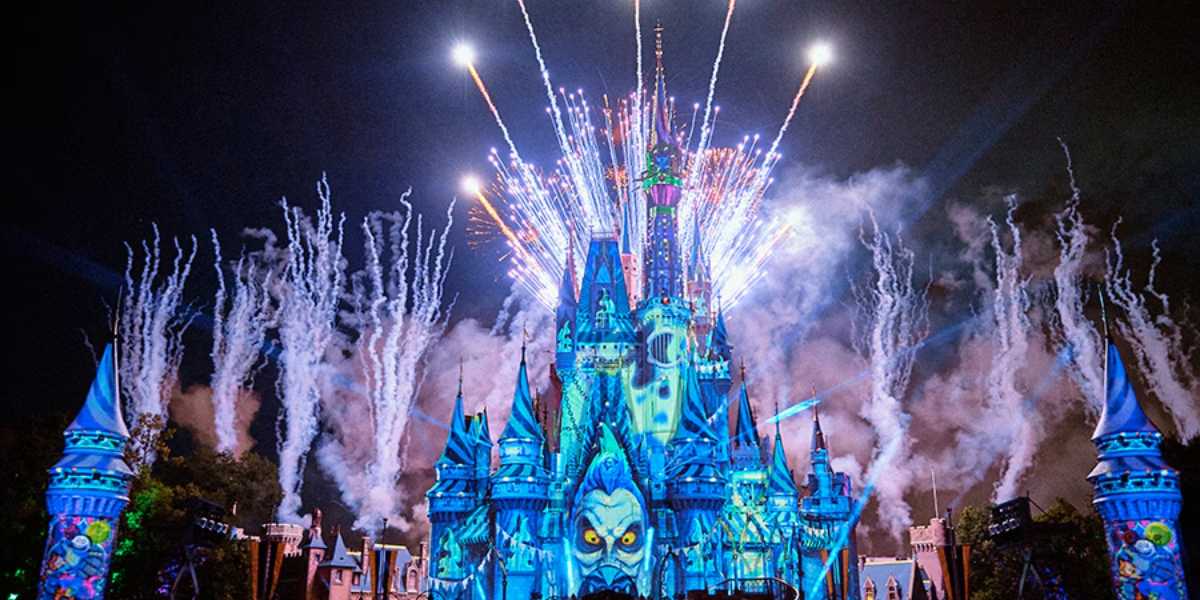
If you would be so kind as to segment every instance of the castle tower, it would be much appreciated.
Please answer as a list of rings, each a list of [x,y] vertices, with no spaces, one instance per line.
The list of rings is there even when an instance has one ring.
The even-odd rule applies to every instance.
[[[696,339],[706,346],[707,339],[713,325],[711,300],[712,296],[712,285],[710,269],[703,250],[699,213],[694,213],[693,218],[693,228],[691,250],[689,254],[687,291],[694,315],[693,320],[693,329]],[[702,351],[707,349],[702,347]]]
[[[490,476],[491,458],[493,443],[490,435],[489,422],[486,405],[482,411],[468,418],[468,435],[472,440],[474,451],[474,472],[476,484],[476,498],[481,501],[485,499],[487,494],[487,484]]]
[[[635,306],[640,299],[641,281],[633,249],[632,237],[633,232],[629,206],[627,202],[622,207],[621,252],[621,262],[626,288],[629,294],[629,303]]]
[[[459,386],[451,418],[450,429],[445,448],[435,464],[436,481],[427,493],[431,526],[430,543],[430,575],[439,579],[459,579],[465,576],[466,558],[463,547],[459,542],[454,531],[478,505],[478,484],[475,471],[475,440],[468,431],[463,406],[461,374]]]
[[[773,453],[767,488],[767,500],[766,511],[773,529],[772,538],[774,553],[773,575],[796,587],[801,585],[798,565],[799,539],[799,492],[788,463],[778,420],[777,419]]]
[[[657,25],[656,30],[656,93],[653,105],[654,117],[653,143],[648,150],[647,169],[642,178],[644,188],[647,192],[648,236],[643,258],[645,281],[643,300],[650,301],[665,298],[683,299],[682,262],[678,244],[677,211],[682,185],[680,152],[670,131],[670,115],[665,89],[665,79],[663,70],[662,25]]]
[[[574,257],[574,246],[572,242],[569,247],[567,259],[559,289],[558,305],[556,309],[556,340],[555,367],[558,372],[569,375],[575,369],[576,349],[576,320],[578,303],[576,299]]]
[[[323,581],[327,591],[327,600],[350,600],[351,596],[354,574],[363,572],[357,562],[350,554],[340,532],[336,536],[334,548],[328,559],[318,565],[318,575]]]
[[[304,600],[317,600],[321,598],[320,591],[322,587],[317,578],[319,565],[324,562],[325,554],[328,548],[322,537],[322,514],[319,509],[315,509],[312,518],[312,523],[308,532],[308,538],[302,548],[306,564],[305,593]]]
[[[670,462],[667,466],[667,496],[677,515],[677,545],[691,547],[685,566],[686,589],[704,589],[718,581],[712,580],[716,570],[717,550],[722,546],[715,526],[718,515],[725,503],[727,494],[727,479],[719,467],[718,438],[710,424],[704,408],[705,404],[695,370],[689,365],[685,370],[684,402],[679,425],[669,445]]]
[[[801,538],[801,566],[803,574],[803,590],[808,600],[857,600],[859,593],[854,519],[850,480],[845,473],[834,472],[831,467],[825,437],[820,426],[818,410],[814,406],[811,451],[811,471],[807,479],[807,495],[802,501],[800,511],[803,534]]]
[[[523,346],[510,417],[499,439],[500,464],[492,479],[491,501],[495,509],[496,537],[494,544],[505,555],[504,564],[493,564],[495,586],[505,586],[508,598],[528,598],[534,592],[543,592],[537,576],[540,548],[541,514],[548,504],[548,483],[545,454],[545,436],[534,415]]]
[[[46,499],[50,521],[39,581],[38,597],[49,600],[66,597],[80,599],[101,599],[105,597],[106,586],[121,513],[129,501],[128,494],[133,472],[122,457],[129,436],[122,415],[118,390],[116,364],[113,347],[110,343],[106,348],[81,411],[64,432],[65,446],[62,458],[49,470],[50,478]]]
[[[1169,600],[1188,598],[1184,569],[1182,541],[1179,535],[1178,518],[1182,503],[1177,472],[1163,462],[1160,449],[1163,436],[1144,414],[1132,389],[1117,348],[1110,343],[1107,350],[1105,405],[1092,439],[1098,450],[1098,464],[1087,477],[1095,489],[1094,505],[1105,523],[1110,553],[1110,566],[1116,595],[1121,598],[1154,598]]]
[[[762,452],[757,432],[755,419],[748,395],[744,368],[743,371],[737,410],[738,414],[735,432],[733,438],[730,452],[734,470],[762,469]]]

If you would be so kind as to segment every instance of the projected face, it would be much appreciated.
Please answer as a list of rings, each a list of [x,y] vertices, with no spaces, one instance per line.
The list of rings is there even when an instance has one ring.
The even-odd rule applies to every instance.
[[[637,594],[636,577],[645,552],[645,523],[643,511],[636,496],[627,489],[618,489],[609,494],[597,489],[584,496],[573,526],[573,546],[583,583],[582,594],[603,589],[620,591],[632,594]]]
[[[602,452],[597,455],[580,485],[572,507],[569,536],[572,558],[580,578],[579,596],[601,590],[613,590],[635,595],[639,594],[639,581],[647,547],[647,515],[642,495],[633,482],[629,468],[618,455]]]

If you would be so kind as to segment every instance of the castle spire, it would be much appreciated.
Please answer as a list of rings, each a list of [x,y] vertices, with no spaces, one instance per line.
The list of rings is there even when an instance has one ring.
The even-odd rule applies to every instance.
[[[129,435],[123,420],[117,381],[117,367],[113,345],[109,344],[105,349],[82,409],[63,433],[65,443],[62,457],[49,471],[50,480],[46,493],[47,512],[52,516],[41,568],[42,597],[74,597],[103,598],[121,513],[128,503],[129,486],[134,474],[122,456]],[[87,572],[74,570],[77,563],[86,566]]]
[[[813,428],[811,448],[814,452],[818,450],[827,451],[826,441],[821,428],[819,418],[819,404],[814,404],[813,409]]]
[[[733,454],[734,462],[740,466],[751,466],[761,461],[761,452],[753,410],[749,400],[746,381],[744,363],[741,369],[742,378],[738,404],[738,419],[733,441],[734,445]]]
[[[539,441],[544,439],[542,429],[535,416],[533,408],[533,401],[528,380],[525,353],[525,343],[523,338],[522,347],[522,355],[513,396],[511,413],[505,428],[500,437],[500,441],[510,440]]]
[[[472,441],[468,433],[465,420],[460,371],[460,382],[452,413],[446,445],[437,463],[442,464],[464,465],[472,463]]]
[[[1178,473],[1164,462],[1161,455],[1162,435],[1146,416],[1133,392],[1117,348],[1110,342],[1107,346],[1105,406],[1092,439],[1098,451],[1098,462],[1087,478],[1094,490],[1094,506],[1104,522],[1111,560],[1113,581],[1122,582],[1128,578],[1123,565],[1151,559],[1157,577],[1141,580],[1137,590],[1149,598],[1188,598],[1182,556],[1185,552],[1179,532],[1178,520],[1183,500],[1180,490]]]

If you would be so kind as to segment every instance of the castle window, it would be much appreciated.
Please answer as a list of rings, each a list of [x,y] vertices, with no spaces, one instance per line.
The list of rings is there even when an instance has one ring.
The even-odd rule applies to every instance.
[[[334,584],[343,584],[343,572],[340,570],[334,570]]]

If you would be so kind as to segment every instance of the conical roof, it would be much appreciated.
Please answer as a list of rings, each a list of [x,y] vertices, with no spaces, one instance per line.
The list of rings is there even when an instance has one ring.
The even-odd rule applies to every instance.
[[[684,371],[684,401],[679,424],[674,436],[675,441],[691,441],[706,440],[716,442],[717,436],[709,423],[705,408],[705,403],[694,365],[688,364]]]
[[[756,423],[748,396],[744,372],[740,391],[738,405],[738,418],[735,430],[734,442],[738,447],[759,449],[759,439],[757,434]]]
[[[798,495],[799,493],[788,464],[782,437],[777,431],[775,438],[774,449],[770,474],[769,489],[771,495]]]
[[[328,559],[318,565],[321,568],[337,568],[358,569],[359,566],[357,562],[349,553],[343,538],[340,532],[337,532],[334,548]]]
[[[523,346],[521,360],[512,402],[512,407],[509,419],[500,437],[501,441],[511,439],[543,441],[544,437],[543,431],[534,414],[533,401],[528,381],[525,351]]]
[[[1142,409],[1133,391],[1119,352],[1114,344],[1109,342],[1107,352],[1107,376],[1105,405],[1092,438],[1094,440],[1119,433],[1146,432],[1158,432],[1157,428],[1148,419]]]
[[[437,462],[441,464],[468,465],[473,463],[473,441],[466,427],[461,386],[461,380],[459,390],[456,397],[446,444],[442,453]]]
[[[814,452],[818,450],[827,450],[825,438],[820,425],[818,405],[813,405],[813,425],[811,445],[810,451]]]
[[[111,343],[106,346],[84,404],[80,412],[65,431],[78,431],[101,432],[128,439],[129,433],[123,418],[116,378],[114,350]]]

